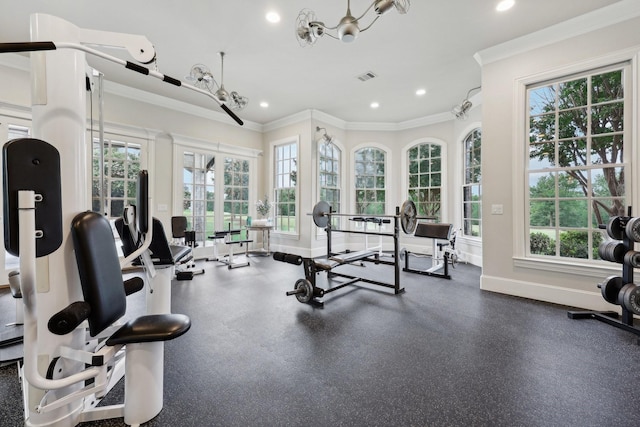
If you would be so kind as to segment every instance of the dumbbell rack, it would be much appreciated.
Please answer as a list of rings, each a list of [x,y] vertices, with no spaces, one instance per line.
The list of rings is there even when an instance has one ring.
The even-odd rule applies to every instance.
[[[618,313],[613,311],[600,312],[596,311],[568,311],[568,317],[572,319],[581,319],[592,318],[640,336],[640,329],[633,326],[634,324],[634,313],[628,309],[621,303],[622,314],[620,320]],[[622,241],[626,253],[634,250],[634,240],[630,238],[625,231],[626,225],[631,219],[631,207],[628,207],[628,217],[612,217],[606,227],[608,235],[614,239]],[[627,260],[623,260],[622,265],[622,284],[630,284],[634,283],[634,268]],[[616,220],[616,228],[623,231],[619,234],[614,230],[612,224]],[[601,283],[598,287],[605,286],[605,283]],[[611,259],[609,260],[613,262],[620,262]]]

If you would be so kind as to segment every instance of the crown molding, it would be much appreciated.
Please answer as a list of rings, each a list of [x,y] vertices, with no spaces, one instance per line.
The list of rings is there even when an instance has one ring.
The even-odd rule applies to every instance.
[[[262,155],[262,150],[216,142],[209,141],[175,133],[169,133],[168,135],[173,139],[174,143],[198,148],[202,148],[210,151],[214,151],[222,154],[239,155],[251,158],[255,158]]]
[[[622,0],[618,2],[529,34],[511,40],[480,51],[473,55],[480,66],[486,65],[515,55],[588,33],[632,19],[640,16],[640,2],[636,0]]]
[[[264,124],[260,124],[255,122],[245,121],[243,128],[258,132],[266,132],[275,130],[301,122],[316,119],[340,129],[352,131],[395,131],[406,130],[454,120],[450,113],[446,112],[396,123],[390,122],[348,122],[319,110],[309,109]],[[117,83],[105,80],[104,85],[105,92],[113,95],[146,103],[164,108],[181,112],[206,119],[228,124],[236,124],[232,119],[223,113],[141,90]],[[30,68],[30,61],[29,57],[17,54],[0,55],[0,65],[29,72]]]

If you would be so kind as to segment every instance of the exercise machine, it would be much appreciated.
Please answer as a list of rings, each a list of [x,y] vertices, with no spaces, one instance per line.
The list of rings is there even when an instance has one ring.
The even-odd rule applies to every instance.
[[[126,424],[137,425],[149,420],[162,408],[162,367],[163,341],[156,334],[162,324],[182,333],[188,329],[188,318],[167,313],[142,316],[140,321],[121,330],[112,323],[120,314],[126,302],[126,292],[141,285],[139,279],[124,287],[110,226],[103,216],[84,212],[91,204],[86,184],[90,182],[90,171],[87,166],[86,119],[87,55],[120,65],[131,71],[158,79],[170,84],[198,92],[215,100],[239,125],[243,122],[213,95],[142,65],[152,63],[156,54],[151,42],[142,36],[83,29],[52,15],[34,14],[31,18],[31,42],[0,43],[0,52],[31,52],[33,138],[18,143],[13,141],[3,149],[3,165],[11,170],[5,170],[5,246],[20,255],[21,294],[24,305],[24,364],[20,366],[26,426],[76,425],[81,422],[123,416]],[[126,399],[122,406],[103,408],[94,407],[125,372]],[[98,50],[99,45],[126,49],[136,62],[121,59]],[[105,305],[101,297],[105,282],[110,282],[108,296],[118,303]],[[152,238],[153,227],[148,227],[140,255],[144,253]],[[7,175],[21,170],[21,180],[42,177],[40,181],[19,182]],[[133,332],[140,327],[153,335],[142,337]],[[104,309],[112,314],[101,320],[99,313]],[[153,310],[167,312],[166,308],[158,307]],[[89,326],[89,335],[84,321],[85,315]],[[54,328],[47,327],[52,320]],[[96,293],[96,298],[86,296]]]
[[[431,255],[432,261],[432,266],[427,269],[421,269],[411,268],[409,260],[413,256],[426,256],[422,254],[416,254],[405,250],[401,250],[400,255],[401,260],[404,260],[405,265],[403,271],[431,276],[440,278],[451,279],[448,268],[450,263],[449,254],[445,249],[450,243],[453,228],[453,224],[439,223],[418,223],[414,235],[416,237],[427,238],[432,239],[432,251]]]
[[[248,238],[248,233],[247,229],[243,238],[243,230],[239,229],[231,229],[229,225],[229,229],[221,231],[217,231],[208,238],[214,240],[214,257],[206,259],[209,261],[216,261],[226,265],[229,269],[250,266],[250,263],[248,259],[248,244],[254,241]],[[217,240],[222,240],[228,247],[228,254],[224,256],[220,257],[217,248]],[[235,257],[234,248],[236,246],[243,247],[245,248],[243,260]]]

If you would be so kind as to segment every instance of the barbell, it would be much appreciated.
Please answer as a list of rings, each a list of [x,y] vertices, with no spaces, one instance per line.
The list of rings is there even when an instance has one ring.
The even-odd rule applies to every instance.
[[[409,234],[413,233],[415,230],[419,219],[433,219],[429,217],[418,217],[416,207],[413,201],[409,200],[405,200],[400,208],[399,214],[395,215],[373,215],[377,218],[399,218],[404,233]],[[356,216],[351,214],[337,213],[333,213],[327,201],[319,201],[314,207],[312,212],[313,220],[316,226],[323,228],[328,227],[330,216]]]

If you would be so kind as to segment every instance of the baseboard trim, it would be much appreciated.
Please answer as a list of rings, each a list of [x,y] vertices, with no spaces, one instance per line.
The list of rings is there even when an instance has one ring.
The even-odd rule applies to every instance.
[[[580,308],[588,310],[603,311],[616,311],[620,312],[620,307],[607,303],[603,298],[600,292],[579,290],[537,283],[516,280],[482,274],[480,280],[480,288],[483,290],[515,296],[546,302]]]

